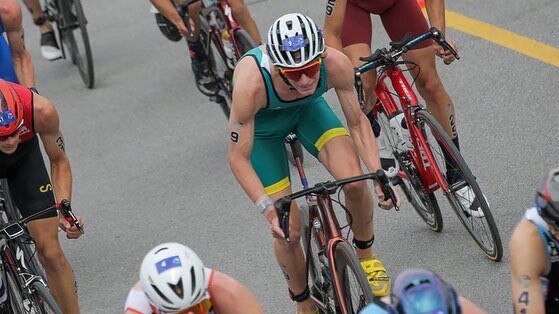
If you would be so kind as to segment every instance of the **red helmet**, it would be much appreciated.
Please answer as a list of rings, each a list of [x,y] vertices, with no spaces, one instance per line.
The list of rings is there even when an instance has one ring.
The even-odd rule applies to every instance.
[[[21,126],[23,119],[23,104],[21,99],[13,87],[7,81],[0,80],[0,136],[6,136],[11,134],[17,130]]]

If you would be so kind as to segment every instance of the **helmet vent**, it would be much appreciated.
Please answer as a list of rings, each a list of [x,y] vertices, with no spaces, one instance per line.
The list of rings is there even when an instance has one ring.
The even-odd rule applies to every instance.
[[[152,284],[152,288],[155,290],[159,297],[161,297],[165,302],[170,303],[172,302],[159,290],[157,286]]]
[[[176,285],[170,284],[168,284],[171,289],[182,299],[184,296],[184,291],[183,287],[182,278],[181,278]]]

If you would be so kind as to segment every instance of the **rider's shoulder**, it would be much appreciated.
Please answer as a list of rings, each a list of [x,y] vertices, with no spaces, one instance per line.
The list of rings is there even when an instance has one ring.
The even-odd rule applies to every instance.
[[[327,70],[329,75],[329,80],[332,78],[349,78],[353,79],[354,68],[351,62],[345,54],[332,47],[327,47],[327,48],[323,55],[323,59],[326,65]]]
[[[48,99],[40,95],[33,93],[33,110],[34,122],[38,133],[44,132],[48,132],[51,130],[58,129],[59,121],[59,115],[57,110],[54,104]]]

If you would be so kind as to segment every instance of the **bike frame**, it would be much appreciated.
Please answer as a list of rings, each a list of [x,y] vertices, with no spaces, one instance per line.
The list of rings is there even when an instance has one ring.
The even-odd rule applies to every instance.
[[[342,236],[340,226],[337,218],[333,210],[332,201],[328,194],[315,196],[307,195],[306,199],[309,209],[308,233],[306,239],[307,248],[310,248],[312,229],[316,229],[317,236],[316,241],[318,246],[326,255],[330,268],[330,274],[336,295],[336,300],[343,313],[348,313],[347,306],[343,297],[343,292],[341,289],[340,279],[335,269],[334,251],[336,246],[339,242],[343,242],[350,243]],[[297,169],[304,189],[308,188],[308,181],[305,174],[300,157],[293,155],[296,162]],[[309,274],[309,266],[308,249],[305,255],[307,282]],[[311,298],[324,309],[326,306],[321,301],[314,298],[311,293]],[[293,152],[295,152],[294,142],[288,138],[288,140]]]
[[[239,23],[235,19],[232,13],[232,9],[231,8],[226,1],[221,0],[213,6],[209,7],[203,7],[200,13],[203,15],[210,26],[210,36],[217,36],[220,48],[220,52],[224,57],[225,55],[223,44],[221,37],[220,30],[213,27],[210,23],[211,20],[210,13],[215,10],[219,11],[221,15],[225,17],[224,21],[227,26],[227,31],[229,34],[229,39],[233,45],[236,59],[235,62],[242,56],[236,39],[233,35],[237,30],[241,28]]]
[[[418,170],[419,176],[425,189],[429,192],[433,192],[440,188],[447,193],[451,191],[444,180],[440,168],[432,166],[437,164],[430,148],[420,128],[416,123],[415,114],[416,110],[423,110],[419,105],[418,99],[401,69],[398,65],[392,65],[384,68],[381,73],[377,78],[377,82],[374,91],[379,101],[373,108],[375,114],[382,109],[385,112],[388,119],[400,113],[400,111],[385,81],[389,80],[392,86],[396,92],[410,133],[410,138],[413,145],[414,149],[409,151],[414,164]],[[401,169],[397,175],[407,180],[407,176]]]

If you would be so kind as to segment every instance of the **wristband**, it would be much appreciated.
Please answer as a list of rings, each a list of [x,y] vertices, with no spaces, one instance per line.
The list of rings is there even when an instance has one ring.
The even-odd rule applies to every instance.
[[[259,199],[255,204],[258,210],[261,214],[264,214],[265,210],[271,205],[273,205],[273,201],[267,196],[264,196],[260,198]]]

